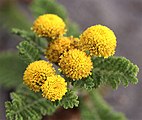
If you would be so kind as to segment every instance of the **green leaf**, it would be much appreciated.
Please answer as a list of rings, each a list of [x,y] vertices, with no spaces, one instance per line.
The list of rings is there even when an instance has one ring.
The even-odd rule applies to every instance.
[[[33,45],[27,41],[22,41],[22,43],[21,41],[17,47],[19,49],[19,53],[22,59],[28,64],[35,61],[40,59],[40,54],[38,49]]]
[[[79,109],[80,107],[81,120],[101,120],[100,117],[97,112],[96,109],[90,109],[84,101],[85,100],[80,100],[80,104]]]
[[[92,90],[92,89],[94,86],[94,81],[89,75],[89,77],[79,80],[73,82],[73,86],[78,88],[82,88],[88,90]]]
[[[11,30],[11,28],[16,27],[22,29],[29,30],[29,28],[31,25],[30,21],[29,20],[26,15],[27,14],[21,14],[22,11],[21,10],[19,7],[19,5],[14,3],[13,1],[9,1],[7,2],[1,6],[0,11],[0,26],[5,28],[5,27],[9,29],[7,30]]]
[[[91,91],[90,93],[90,97],[93,103],[93,107],[97,110],[97,112],[99,115],[101,119],[102,120],[126,120],[126,117],[124,116],[125,115],[119,112],[114,111],[110,106],[110,105],[107,104],[104,100],[100,94],[94,91]]]
[[[93,65],[93,69],[91,77],[94,79],[94,83],[96,88],[102,84],[108,84],[112,86],[112,88],[116,89],[121,84],[125,86],[126,88],[129,84],[129,83],[133,84],[137,84],[138,82],[137,76],[139,69],[139,68],[127,59],[123,57],[110,57],[106,59],[97,57],[98,58],[93,57],[92,59]]]
[[[17,35],[22,38],[24,38],[22,39],[26,41],[30,43],[28,44],[32,44],[34,48],[35,46],[36,50],[37,48],[38,50],[41,54],[44,54],[45,50],[47,46],[47,42],[49,42],[44,38],[38,37],[36,34],[31,31],[27,31],[16,28],[13,28],[12,31],[13,34]]]
[[[41,0],[43,1],[39,0],[34,0],[32,4],[31,8],[36,17],[41,16],[39,15],[50,13],[51,14],[55,14],[59,16],[63,19],[65,20],[67,17],[67,15],[65,7],[57,2],[56,0]]]
[[[75,23],[70,21],[69,19],[67,22],[67,28],[68,32],[67,30],[67,36],[70,36],[79,37],[80,33],[80,29],[78,24]]]
[[[31,32],[27,31],[16,28],[13,28],[11,31],[12,33],[19,36],[25,40],[33,41],[31,40],[36,39],[34,38],[35,36],[33,32]]]
[[[12,101],[11,102],[9,101],[5,103],[6,110],[6,114],[7,120],[41,120],[42,118],[42,116],[54,114],[52,113],[55,112],[55,111],[57,107],[54,103],[46,99],[41,96],[41,93],[35,93],[27,88],[26,86],[22,85],[17,89],[16,93],[11,93],[11,97]]]
[[[88,99],[81,99],[80,102],[81,118],[81,120],[126,120],[126,117],[122,113],[114,111],[104,100],[100,94],[95,91],[91,91],[89,94]],[[85,101],[87,100],[89,99],[89,101]]]
[[[0,85],[6,88],[10,89],[14,88],[18,85],[22,83],[22,79],[23,73],[26,67],[26,64],[21,60],[16,52],[2,52],[4,53],[0,53]]]
[[[68,91],[65,95],[65,97],[64,95],[61,101],[59,101],[59,104],[65,108],[65,109],[72,108],[75,106],[76,107],[77,107],[79,103],[78,98],[78,96],[73,92],[75,91],[69,90]]]

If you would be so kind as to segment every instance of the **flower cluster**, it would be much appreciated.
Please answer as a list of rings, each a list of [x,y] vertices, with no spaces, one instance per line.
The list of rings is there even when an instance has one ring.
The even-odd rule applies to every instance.
[[[24,73],[23,79],[25,84],[31,89],[36,92],[39,92],[41,89],[43,93],[43,97],[47,98],[52,101],[59,100],[61,99],[63,95],[67,92],[67,82],[66,84],[65,79],[58,75],[58,76],[56,75],[55,70],[52,66],[52,64],[46,61],[42,60],[38,61],[36,61],[30,64],[27,68]]]
[[[116,37],[112,30],[105,26],[99,25],[97,25],[90,27],[86,30],[80,35],[80,38],[68,37],[63,36],[63,35],[66,31],[65,26],[65,24],[61,18],[55,15],[51,14],[44,14],[46,15],[39,16],[35,21],[33,25],[32,29],[37,35],[43,37],[50,38],[52,39],[47,46],[46,52],[45,53],[45,57],[51,62],[53,62],[57,64],[60,68],[63,74],[68,78],[72,79],[73,80],[80,80],[85,78],[92,74],[93,64],[91,58],[93,55],[97,57],[102,57],[106,58],[110,56],[114,55],[116,46]],[[42,91],[42,96],[52,101],[61,100],[67,91],[67,84],[65,79],[59,75],[55,74],[55,70],[52,66],[52,64],[46,61],[42,60],[38,61],[36,61],[30,64],[25,71],[23,79],[24,79],[24,83],[31,89],[36,92]],[[86,53],[86,51],[89,51],[89,54]]]
[[[23,79],[25,84],[34,91],[37,92],[41,91],[40,90],[41,85],[47,80],[47,77],[54,75],[55,75],[55,69],[51,66],[53,65],[43,60],[39,60],[41,61],[36,61],[30,64],[26,69],[24,73]]]
[[[72,49],[76,48],[77,46],[77,42],[78,44],[79,40],[78,38],[68,37],[60,37],[58,38],[52,42],[50,43],[49,44],[47,48],[46,53],[45,53],[47,58],[48,58],[49,61],[57,63],[55,62],[59,62],[60,57],[64,52],[69,50]]]

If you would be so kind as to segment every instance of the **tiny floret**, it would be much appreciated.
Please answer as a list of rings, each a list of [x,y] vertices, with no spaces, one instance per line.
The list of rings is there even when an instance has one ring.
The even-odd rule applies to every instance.
[[[84,31],[80,37],[80,41],[79,48],[80,50],[85,51],[89,50],[90,52],[91,57],[93,55],[100,57],[102,57],[106,58],[110,56],[114,55],[116,46],[116,37],[113,31],[107,27],[105,26],[100,25],[97,25],[93,26]]]
[[[31,89],[36,92],[39,92],[42,85],[47,79],[47,77],[54,75],[55,75],[55,69],[51,66],[53,65],[47,62],[48,61],[41,60],[40,61],[36,61],[30,64],[26,69],[24,73],[23,79],[25,84]]]
[[[63,20],[59,17],[57,15],[51,14],[45,14],[40,16],[34,21],[32,29],[36,34],[37,32],[37,35],[44,37],[52,38],[53,39],[58,37],[61,36],[66,33],[65,24]]]
[[[79,40],[78,38],[68,37],[60,37],[58,38],[49,44],[47,49],[45,53],[45,54],[49,61],[54,62],[59,62],[60,57],[63,53],[63,52],[67,51],[71,49],[73,49],[77,47],[77,44]]]
[[[43,97],[44,97],[52,101],[61,100],[63,96],[64,96],[67,91],[67,83],[66,83],[64,78],[63,78],[59,75],[54,76],[48,77],[48,81],[47,79],[43,85],[42,85],[41,89],[43,93],[42,92]]]
[[[67,52],[63,52],[65,53],[60,57],[61,59],[59,63],[59,65],[61,68],[61,69],[66,76],[72,78],[74,80],[78,80],[84,78],[85,78],[91,74],[91,69],[92,71],[93,65],[92,67],[91,57],[86,55],[86,53],[77,49],[72,49]]]

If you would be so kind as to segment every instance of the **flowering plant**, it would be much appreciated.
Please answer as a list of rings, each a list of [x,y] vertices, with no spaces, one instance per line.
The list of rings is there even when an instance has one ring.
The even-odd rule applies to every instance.
[[[84,120],[124,120],[126,119],[124,115],[116,112],[112,112],[112,110],[106,103],[102,98],[97,91],[98,88],[104,85],[109,85],[116,90],[122,83],[125,87],[129,85],[129,83],[135,84],[138,82],[137,75],[138,71],[138,67],[131,62],[127,58],[114,56],[117,42],[116,41],[116,37],[113,31],[109,28],[105,26],[101,25],[95,25],[88,28],[78,37],[72,36],[66,34],[67,30],[66,24],[62,18],[57,15],[53,14],[45,14],[39,16],[34,22],[31,31],[26,31],[18,29],[13,29],[13,32],[23,38],[25,39],[19,43],[18,48],[20,57],[28,64],[24,72],[23,79],[23,84],[19,86],[15,92],[11,94],[12,102],[6,102],[6,106],[7,118],[11,120],[39,120],[45,115],[51,115],[61,106],[66,109],[80,106],[79,107],[81,112],[81,118]],[[91,105],[86,104],[86,101],[90,103]],[[86,96],[89,98],[86,100]]]

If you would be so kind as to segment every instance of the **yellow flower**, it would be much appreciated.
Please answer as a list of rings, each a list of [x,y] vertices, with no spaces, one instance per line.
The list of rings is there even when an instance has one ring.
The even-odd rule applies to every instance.
[[[36,34],[37,32],[37,35],[45,37],[48,37],[53,39],[58,37],[61,36],[66,33],[65,24],[61,18],[56,15],[52,14],[46,14],[39,16],[35,21],[33,25],[32,29]]]
[[[92,64],[90,56],[87,56],[86,53],[76,49],[72,49],[72,50],[67,51],[69,52],[64,52],[64,54],[60,57],[61,59],[59,63],[59,65],[61,68],[61,69],[66,76],[72,78],[73,80],[77,80],[87,77],[90,73],[91,75],[91,71],[93,67]]]
[[[65,51],[69,51],[67,50],[72,49],[78,46],[77,45],[77,44],[79,40],[78,38],[68,37],[59,37],[59,38],[55,40],[49,44],[45,54],[46,54],[46,58],[47,57],[49,61],[54,62],[59,62],[59,58],[63,53]]]
[[[47,79],[47,77],[54,75],[55,75],[55,69],[51,66],[53,65],[43,60],[39,60],[41,61],[36,61],[30,64],[26,69],[24,73],[23,79],[25,84],[31,89],[36,92],[39,92],[40,90],[40,88],[42,85]]]
[[[71,36],[70,39],[71,40],[70,49],[74,49],[79,47],[79,38],[75,38]]]
[[[48,77],[48,81],[47,79],[43,85],[42,85],[41,89],[43,93],[42,95],[44,95],[42,96],[52,101],[59,100],[61,100],[63,96],[64,96],[67,91],[67,83],[66,83],[64,78],[63,78],[59,75],[54,76]]]
[[[111,31],[108,27],[100,25],[95,25],[97,26],[93,26],[84,31],[80,37],[80,42],[79,46],[80,50],[84,51],[89,50],[90,52],[91,57],[93,55],[106,58],[110,56],[114,55],[116,46],[116,37],[112,30]]]

